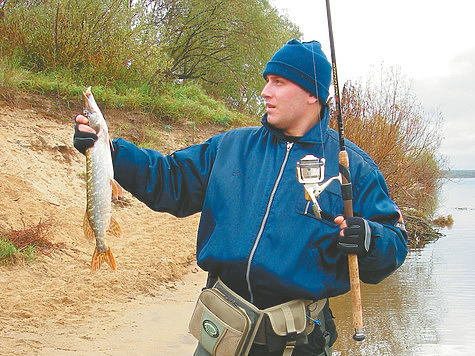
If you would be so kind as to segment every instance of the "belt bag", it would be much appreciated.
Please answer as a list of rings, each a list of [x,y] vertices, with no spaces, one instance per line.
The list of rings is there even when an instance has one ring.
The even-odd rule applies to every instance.
[[[303,300],[295,300],[266,309],[260,310],[234,292],[219,279],[212,288],[203,290],[198,298],[189,326],[190,332],[200,343],[203,348],[210,354],[214,356],[246,356],[254,342],[268,347],[269,351],[291,349],[298,345],[307,343],[307,335],[313,330],[315,323],[310,321],[306,318],[307,314],[314,319],[321,310],[326,300],[315,302]]]
[[[190,321],[189,328],[191,333],[200,343],[203,348],[209,353],[214,356],[246,356],[249,352],[254,340],[259,325],[263,317],[263,315],[259,309],[239,296],[218,279],[217,283],[211,288],[203,290],[200,294]]]
[[[307,336],[314,330],[315,324],[313,320],[317,319],[319,314],[326,302],[326,298],[315,302],[311,301],[298,299],[294,300],[263,310],[265,317],[254,342],[258,344],[266,344],[269,352],[275,352],[285,350],[284,355],[291,355],[293,349],[297,346],[303,345],[308,343]]]

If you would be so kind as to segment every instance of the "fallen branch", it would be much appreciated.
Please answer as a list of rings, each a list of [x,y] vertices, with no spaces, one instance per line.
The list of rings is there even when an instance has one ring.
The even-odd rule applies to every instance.
[[[408,244],[409,248],[421,248],[426,244],[435,241],[444,235],[440,233],[434,221],[430,219],[414,209],[410,208],[401,208],[402,213],[404,217],[406,227],[408,234]]]

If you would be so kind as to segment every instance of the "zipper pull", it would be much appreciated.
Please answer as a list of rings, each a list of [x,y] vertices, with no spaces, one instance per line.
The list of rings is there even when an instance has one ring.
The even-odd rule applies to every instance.
[[[319,326],[321,325],[321,321],[318,320],[313,318],[307,314],[306,315],[307,319],[308,319],[313,322],[317,325]]]
[[[293,146],[293,142],[286,142],[286,148],[287,152],[290,151],[290,150]]]

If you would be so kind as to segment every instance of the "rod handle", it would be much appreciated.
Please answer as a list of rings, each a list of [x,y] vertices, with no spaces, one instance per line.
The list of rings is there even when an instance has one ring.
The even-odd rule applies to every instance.
[[[361,341],[365,339],[365,336],[363,332],[363,323],[362,308],[361,293],[359,277],[359,271],[357,255],[353,254],[348,255],[349,273],[351,293],[353,322],[355,333],[353,339],[357,341]],[[344,200],[344,214],[346,219],[353,216],[353,206],[351,200]],[[349,159],[347,151],[339,151],[339,163],[348,169],[349,167]],[[350,183],[343,175],[342,178],[342,183],[345,184]]]
[[[362,308],[361,293],[359,279],[359,271],[358,264],[357,255],[351,253],[348,257],[349,268],[350,282],[351,292],[352,310],[353,322],[355,330],[355,334],[353,335],[353,339],[357,341],[361,341],[365,339],[365,336],[363,330],[363,323]]]

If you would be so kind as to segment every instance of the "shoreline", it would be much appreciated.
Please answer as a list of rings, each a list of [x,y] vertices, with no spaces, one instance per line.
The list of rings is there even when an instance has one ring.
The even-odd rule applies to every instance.
[[[188,326],[198,295],[205,283],[207,274],[194,265],[182,279],[169,283],[155,297],[147,296],[139,297],[128,303],[123,303],[116,318],[101,325],[81,325],[78,329],[76,334],[50,335],[54,340],[55,346],[42,345],[41,349],[37,350],[37,355],[133,355],[192,355],[196,347],[196,340],[188,331]],[[94,327],[99,329],[94,333]],[[83,334],[88,329],[88,334]]]

